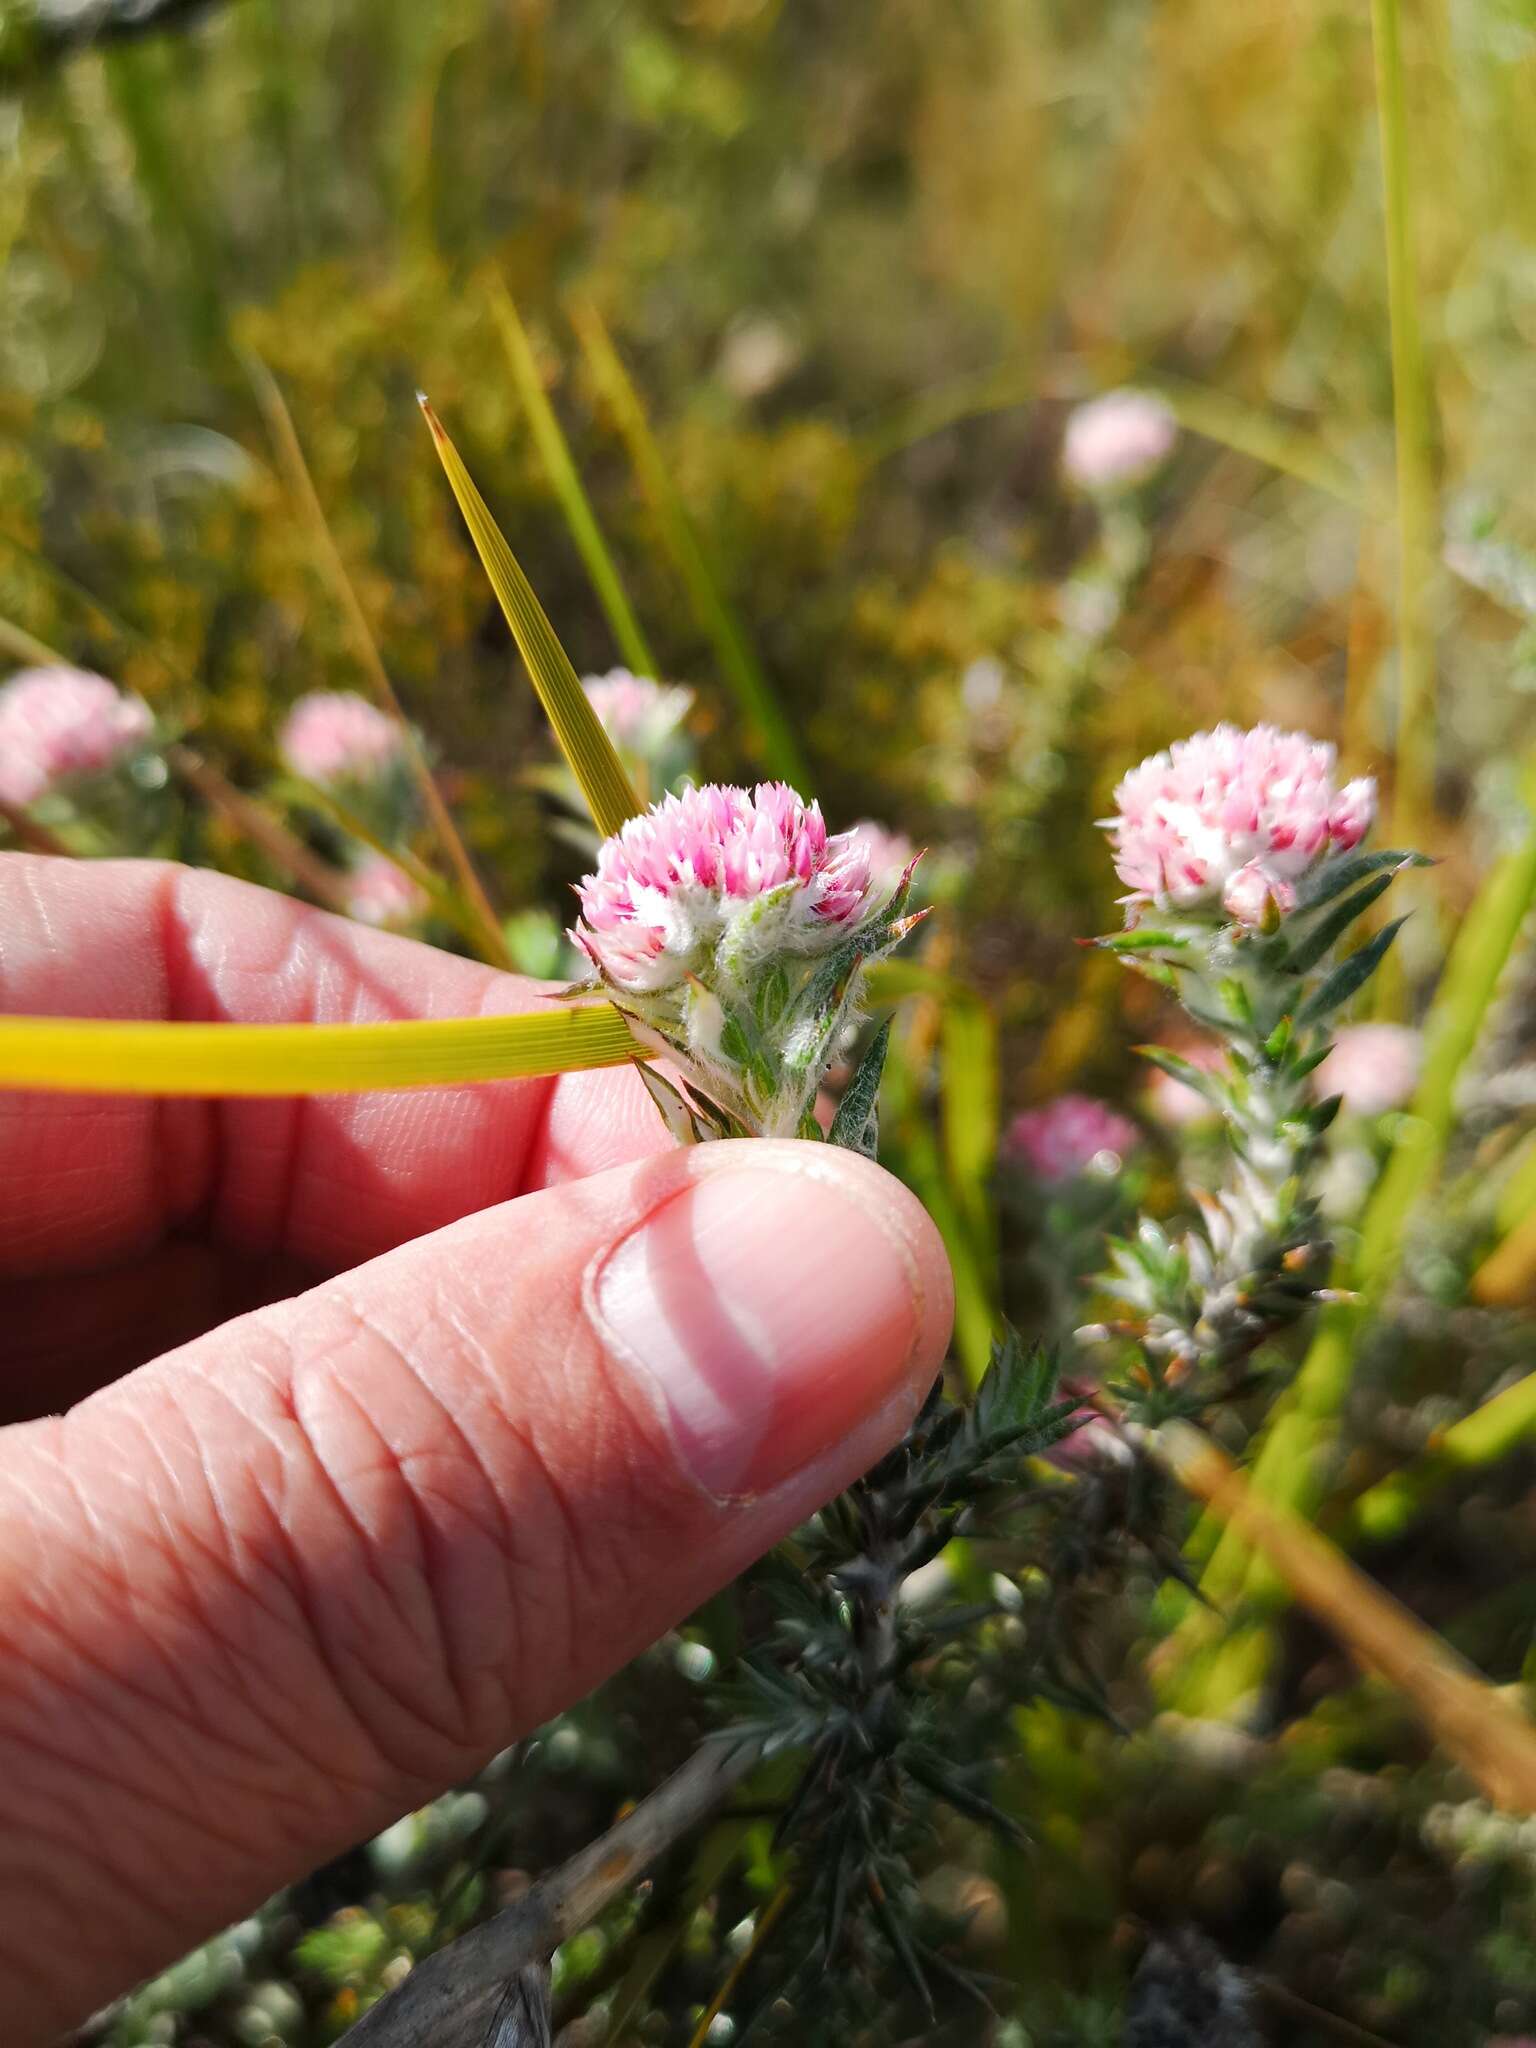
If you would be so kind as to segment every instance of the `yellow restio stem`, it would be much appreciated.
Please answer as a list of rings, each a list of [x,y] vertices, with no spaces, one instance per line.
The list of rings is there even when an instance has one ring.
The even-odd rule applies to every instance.
[[[392,1090],[501,1079],[549,1077],[563,1072],[614,1066],[649,1057],[613,1006],[603,1003],[507,1016],[349,1025],[249,1025],[112,1021],[38,1017],[0,1018],[0,1088],[130,1096],[271,1097]]]

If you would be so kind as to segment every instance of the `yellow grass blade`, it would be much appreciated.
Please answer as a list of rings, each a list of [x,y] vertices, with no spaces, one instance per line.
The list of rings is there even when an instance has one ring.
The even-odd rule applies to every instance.
[[[585,696],[578,678],[534,592],[429,401],[422,394],[419,401],[459,507],[557,739],[601,834],[608,836],[643,809],[612,743]]]
[[[529,1078],[609,1066],[647,1057],[615,1008],[601,1003],[518,1015],[353,1025],[252,1025],[136,1022],[27,1017],[0,1018],[0,1088],[140,1096],[263,1097],[366,1092],[511,1078]]]
[[[471,912],[481,954],[495,966],[511,967],[500,925],[413,727],[407,720],[318,497],[289,408],[274,377],[258,357],[246,352],[243,358],[255,395],[278,453],[288,487],[309,528],[318,559],[327,574],[350,631],[356,656],[378,701],[399,722],[404,752],[428,815]]]

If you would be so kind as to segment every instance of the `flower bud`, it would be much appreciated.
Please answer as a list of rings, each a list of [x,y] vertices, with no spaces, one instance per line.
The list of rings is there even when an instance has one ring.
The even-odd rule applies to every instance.
[[[856,1008],[862,964],[898,943],[912,922],[901,917],[909,875],[882,891],[872,876],[870,846],[857,831],[829,836],[818,805],[805,803],[783,783],[767,783],[752,792],[723,784],[694,787],[663,798],[603,843],[596,870],[577,887],[582,915],[571,933],[613,1001],[680,1066],[694,1096],[727,1134],[792,1135],[809,1131],[817,1088]]]
[[[1299,880],[1334,856],[1358,847],[1375,817],[1375,783],[1366,777],[1335,788],[1333,747],[1265,725],[1246,730],[1222,724],[1150,757],[1123,779],[1115,792],[1116,816],[1106,822],[1118,875],[1127,884],[1126,923],[1135,926],[1146,912],[1219,912],[1247,927],[1261,927],[1295,908]]]

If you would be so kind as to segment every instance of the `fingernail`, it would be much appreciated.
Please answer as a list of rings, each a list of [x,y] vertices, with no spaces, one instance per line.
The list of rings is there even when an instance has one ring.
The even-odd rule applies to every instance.
[[[762,1494],[799,1472],[898,1391],[908,1377],[922,1314],[915,1264],[894,1219],[881,1215],[871,1169],[817,1158],[804,1168],[743,1167],[705,1173],[616,1244],[597,1273],[591,1299],[609,1349],[644,1376],[663,1403],[680,1456],[698,1484],[716,1497]]]

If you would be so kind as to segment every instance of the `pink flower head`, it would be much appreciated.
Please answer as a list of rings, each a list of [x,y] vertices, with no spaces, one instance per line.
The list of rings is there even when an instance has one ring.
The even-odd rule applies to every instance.
[[[355,692],[314,692],[299,699],[291,709],[278,741],[282,755],[293,772],[324,788],[345,783],[365,784],[380,780],[403,759],[403,735],[397,722]]]
[[[1220,908],[1241,924],[1262,923],[1271,902],[1283,913],[1296,904],[1296,880],[1332,855],[1355,848],[1369,829],[1375,810],[1375,781],[1364,777],[1336,789],[1334,747],[1264,724],[1247,731],[1226,723],[1150,757],[1123,779],[1115,793],[1117,816],[1107,821],[1117,873],[1128,886],[1127,922],[1134,925],[1149,906],[1160,911]]]
[[[141,699],[122,692],[101,676],[65,666],[20,670],[0,690],[0,800],[23,808],[68,784],[104,774],[144,744],[152,731],[152,715]]]
[[[1132,389],[1119,389],[1076,407],[1067,420],[1062,453],[1062,466],[1069,480],[1087,492],[1123,489],[1145,480],[1169,457],[1177,435],[1177,423],[1168,405],[1156,395]]]
[[[383,855],[369,853],[351,871],[347,907],[352,917],[367,924],[383,927],[407,924],[419,918],[427,908],[427,897],[404,869]]]
[[[646,677],[639,677],[620,667],[602,676],[584,677],[581,688],[616,747],[642,757],[653,753],[673,735],[686,717],[694,700],[694,692],[683,685],[664,686]]]
[[[1048,1186],[1063,1184],[1079,1176],[1102,1155],[1110,1155],[1116,1163],[1139,1144],[1140,1134],[1135,1125],[1100,1100],[1077,1093],[1068,1093],[1015,1117],[1005,1136],[1004,1150],[1023,1163],[1037,1180]]]
[[[1341,1029],[1329,1054],[1313,1075],[1313,1086],[1319,1098],[1342,1096],[1345,1110],[1367,1119],[1401,1107],[1409,1101],[1417,1084],[1422,1055],[1421,1035],[1409,1027],[1387,1023],[1365,1023]]]
[[[577,886],[582,915],[572,934],[604,978],[618,988],[638,994],[668,988],[684,980],[722,939],[733,938],[750,957],[812,954],[826,950],[852,931],[871,908],[872,880],[868,846],[855,831],[829,836],[818,804],[807,805],[784,783],[764,783],[751,792],[729,785],[700,785],[663,798],[603,842],[596,870]]]
[[[917,848],[906,834],[892,830],[875,820],[861,820],[850,830],[862,838],[868,850],[871,873],[878,888],[888,891],[893,890],[917,857]]]

